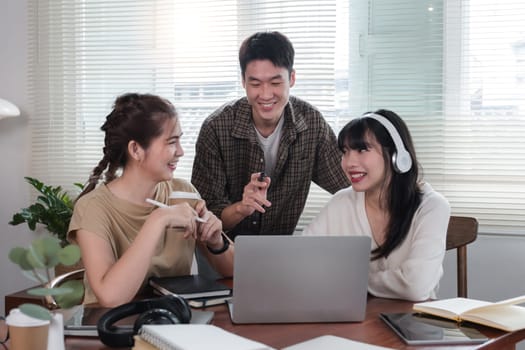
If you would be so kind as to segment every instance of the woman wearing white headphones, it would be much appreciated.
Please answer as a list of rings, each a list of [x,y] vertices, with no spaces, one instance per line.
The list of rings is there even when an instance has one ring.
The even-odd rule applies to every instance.
[[[338,144],[343,153],[341,165],[353,186],[337,192],[302,234],[309,235],[323,234],[334,235],[366,235],[372,238],[368,291],[378,297],[395,298],[417,301],[436,297],[437,288],[443,273],[442,264],[445,252],[446,235],[450,214],[450,206],[447,200],[427,183],[421,182],[414,146],[407,126],[397,114],[388,110],[379,110],[350,121],[339,133]]]

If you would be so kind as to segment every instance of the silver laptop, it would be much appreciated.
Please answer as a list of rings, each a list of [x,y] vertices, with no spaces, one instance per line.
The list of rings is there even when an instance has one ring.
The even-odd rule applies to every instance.
[[[233,298],[229,304],[232,323],[288,323],[311,322],[338,322],[361,321],[365,318],[367,298],[368,276],[371,241],[370,237],[360,236],[237,236],[235,242],[234,276],[233,283]]]

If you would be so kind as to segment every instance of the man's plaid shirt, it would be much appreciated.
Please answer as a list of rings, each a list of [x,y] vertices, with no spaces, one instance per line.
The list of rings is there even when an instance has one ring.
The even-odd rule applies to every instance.
[[[263,215],[257,212],[241,221],[229,234],[231,238],[239,234],[292,234],[303,210],[312,181],[332,194],[350,184],[340,166],[341,155],[334,132],[316,108],[297,98],[291,96],[284,110],[284,124],[274,172],[271,176],[271,184],[268,190],[267,197],[272,204]],[[244,187],[250,180],[251,173],[264,171],[264,154],[258,143],[252,120],[252,110],[245,97],[233,102],[225,104],[213,113],[204,121],[198,137],[192,175],[192,182],[206,202],[208,207],[219,219],[224,208],[241,200]]]

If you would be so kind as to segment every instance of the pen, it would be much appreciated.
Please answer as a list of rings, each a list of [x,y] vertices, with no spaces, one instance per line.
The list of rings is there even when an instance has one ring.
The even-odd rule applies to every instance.
[[[147,202],[161,208],[165,208],[169,207],[169,206],[165,204],[155,200],[148,198],[147,197],[146,202]],[[196,216],[195,219],[198,223],[199,222],[203,223],[207,221],[206,219]]]
[[[260,174],[257,180],[261,182],[263,182],[266,176],[265,172],[263,171],[261,172],[260,173]],[[262,205],[263,208],[266,208],[264,207],[266,206]],[[262,214],[261,212],[260,214]]]
[[[147,202],[161,208],[165,208],[169,207],[169,206],[165,204],[155,200],[148,198],[147,197],[146,202]]]

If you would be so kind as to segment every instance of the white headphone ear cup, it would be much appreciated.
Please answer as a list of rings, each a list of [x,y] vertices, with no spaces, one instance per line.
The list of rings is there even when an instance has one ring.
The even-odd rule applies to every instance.
[[[409,171],[411,169],[412,165],[412,160],[409,153],[405,150],[403,148],[403,150],[396,152],[393,157],[393,163],[395,170],[399,173],[405,173]]]
[[[396,150],[393,154],[392,158],[392,162],[394,169],[397,173],[406,173],[411,169],[412,165],[412,161],[411,157],[409,153],[404,146],[403,142],[399,133],[394,125],[385,117],[381,115],[373,113],[367,113],[362,117],[367,117],[373,119],[377,121],[384,126],[387,131],[392,139],[394,143]]]

